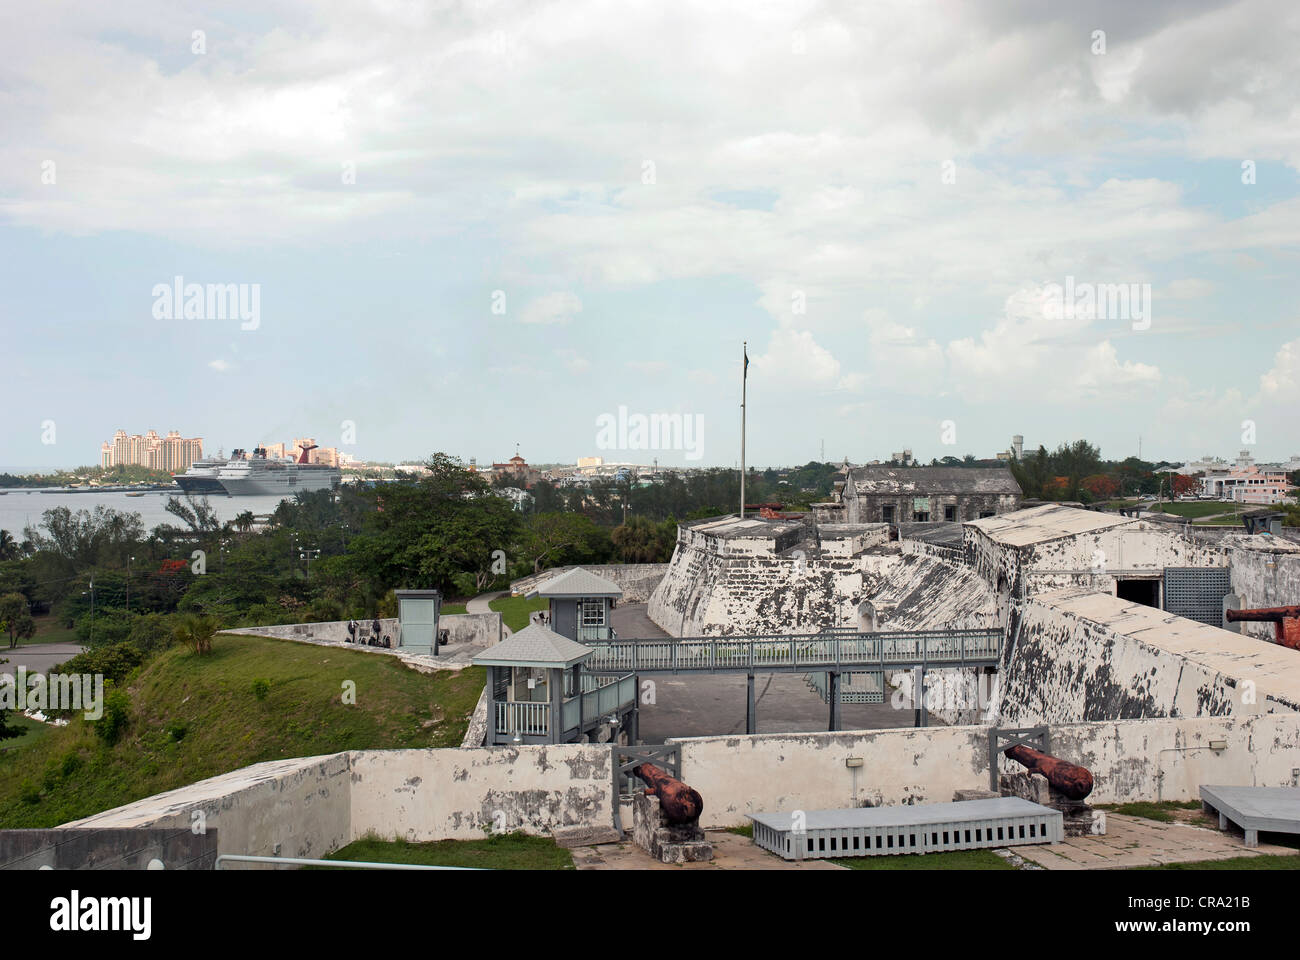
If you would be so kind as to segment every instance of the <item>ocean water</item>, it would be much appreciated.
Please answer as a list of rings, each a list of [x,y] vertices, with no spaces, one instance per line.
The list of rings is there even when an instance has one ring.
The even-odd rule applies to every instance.
[[[40,524],[43,512],[58,507],[65,507],[74,512],[84,509],[90,511],[101,505],[118,511],[139,513],[146,532],[163,523],[184,527],[184,522],[165,510],[168,497],[179,493],[150,491],[139,497],[130,497],[121,492],[83,492],[64,493],[39,490],[7,488],[0,497],[0,529],[7,530],[20,542],[25,526]],[[233,496],[209,496],[209,502],[220,520],[231,520],[246,510],[259,517],[274,512],[282,498],[277,496]]]

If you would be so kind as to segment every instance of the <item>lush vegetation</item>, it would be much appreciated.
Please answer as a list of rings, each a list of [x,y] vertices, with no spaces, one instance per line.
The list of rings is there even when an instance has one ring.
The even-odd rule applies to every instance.
[[[572,857],[568,850],[560,847],[550,838],[531,836],[519,833],[489,835],[483,839],[419,843],[400,840],[388,841],[372,836],[356,841],[325,857],[330,860],[346,860],[364,862],[414,864],[485,869],[556,870],[573,869]]]
[[[107,676],[104,717],[94,722],[72,712],[67,728],[45,727],[41,735],[19,741],[3,754],[4,776],[0,778],[0,828],[48,827],[262,761],[358,749],[422,748],[460,745],[485,679],[480,667],[427,675],[409,669],[393,658],[251,636],[219,635],[206,655],[178,644],[147,660],[129,644],[92,650],[64,666],[70,671],[102,672]]]

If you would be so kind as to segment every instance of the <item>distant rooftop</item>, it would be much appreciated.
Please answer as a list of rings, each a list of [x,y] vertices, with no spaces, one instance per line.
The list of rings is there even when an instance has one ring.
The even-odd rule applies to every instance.
[[[918,494],[923,495],[964,494],[1000,494],[1022,496],[1022,491],[1008,467],[913,467],[881,466],[852,467],[847,477],[855,484],[858,495]]]
[[[963,525],[977,529],[996,542],[1012,546],[1023,546],[1055,540],[1070,536],[1138,523],[1138,519],[1055,504],[1048,504],[968,522]]]

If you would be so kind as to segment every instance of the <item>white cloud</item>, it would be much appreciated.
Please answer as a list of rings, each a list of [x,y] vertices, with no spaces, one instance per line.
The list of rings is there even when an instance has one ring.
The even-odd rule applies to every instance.
[[[537,298],[524,307],[520,315],[520,322],[527,324],[544,324],[569,323],[582,309],[582,302],[575,294],[564,292],[553,292]]]
[[[227,372],[230,368],[230,364],[222,358],[210,360],[207,366],[217,372]]]

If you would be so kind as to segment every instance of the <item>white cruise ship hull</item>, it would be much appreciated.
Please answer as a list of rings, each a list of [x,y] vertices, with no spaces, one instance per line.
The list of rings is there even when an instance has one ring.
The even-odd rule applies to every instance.
[[[226,494],[233,496],[277,496],[286,497],[299,493],[333,489],[341,482],[341,472],[330,468],[320,469],[299,470],[296,466],[287,466],[282,469],[237,478],[223,477],[219,481]]]

